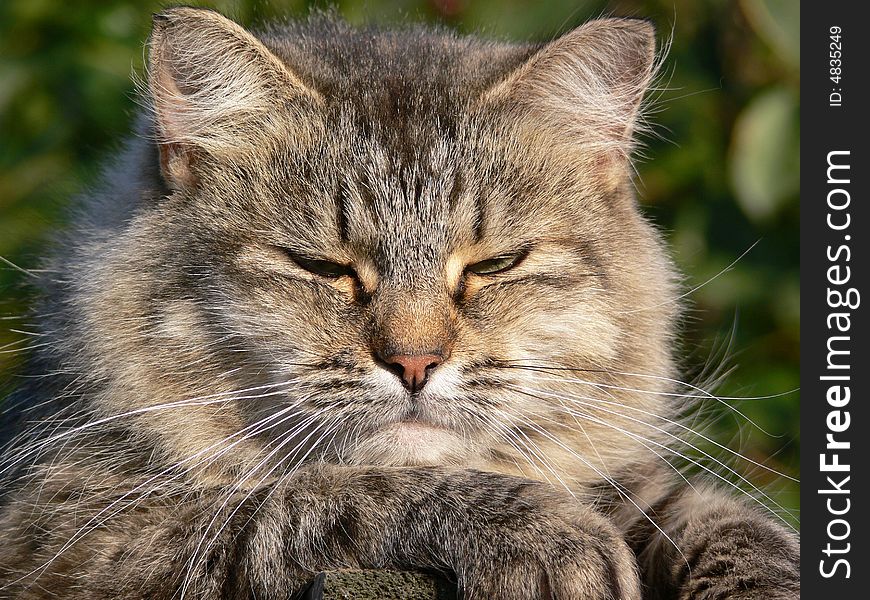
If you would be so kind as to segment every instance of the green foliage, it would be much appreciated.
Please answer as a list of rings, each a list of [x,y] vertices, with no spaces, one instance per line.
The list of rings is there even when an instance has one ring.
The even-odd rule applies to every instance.
[[[546,39],[598,15],[609,14],[648,17],[657,24],[661,44],[672,42],[650,115],[659,135],[646,140],[637,185],[646,210],[668,236],[678,265],[685,272],[688,308],[684,331],[684,352],[688,371],[723,362],[735,368],[719,391],[725,396],[781,395],[798,387],[799,325],[798,245],[799,145],[799,4],[788,0],[637,0],[592,1],[560,0],[342,0],[336,7],[350,22],[425,20],[502,39]],[[96,180],[98,167],[127,132],[135,109],[130,74],[141,69],[151,13],[160,9],[163,2],[107,0],[66,3],[55,0],[4,0],[0,5],[0,256],[25,267],[35,267],[48,235],[64,222],[64,209],[72,195]],[[713,417],[707,434],[739,446],[745,455],[791,475],[797,472],[799,430],[796,392],[769,399],[728,401],[758,424],[757,428],[717,402],[709,402]],[[279,16],[300,16],[327,3],[286,0],[201,1],[249,25]],[[25,314],[27,302],[26,275],[0,264],[0,311],[5,317]],[[0,372],[12,371],[23,337],[2,327],[0,334]],[[782,489],[781,501],[788,507],[797,507],[796,485],[755,468],[755,480]]]

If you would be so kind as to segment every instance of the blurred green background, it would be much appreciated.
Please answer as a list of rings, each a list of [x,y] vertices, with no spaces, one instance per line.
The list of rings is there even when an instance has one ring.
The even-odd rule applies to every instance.
[[[661,43],[671,42],[652,117],[658,136],[646,138],[638,185],[644,209],[666,234],[677,262],[685,274],[690,303],[684,327],[684,352],[687,377],[700,376],[704,368],[723,364],[735,368],[718,390],[722,396],[777,396],[764,399],[727,401],[759,426],[714,401],[705,408],[705,432],[750,458],[794,477],[798,474],[799,404],[797,389],[799,360],[798,196],[799,190],[799,2],[791,0],[551,1],[523,0],[348,0],[332,3],[351,23],[425,20],[500,39],[545,40],[601,14],[644,17],[656,23]],[[96,180],[102,159],[110,155],[128,130],[135,111],[130,74],[141,69],[151,15],[167,2],[105,0],[1,0],[0,5],[0,256],[24,267],[35,267],[47,234],[62,226],[70,197]],[[18,331],[30,296],[23,273],[0,263],[0,374],[14,373],[25,339]],[[279,16],[299,16],[326,3],[295,0],[229,0],[185,3],[211,6],[249,26]],[[791,510],[798,508],[797,485],[744,461],[734,465]]]

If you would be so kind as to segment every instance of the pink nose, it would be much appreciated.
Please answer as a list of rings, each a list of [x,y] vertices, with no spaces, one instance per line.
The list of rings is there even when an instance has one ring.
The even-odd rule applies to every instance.
[[[383,361],[395,371],[403,381],[406,387],[412,392],[417,392],[421,390],[428,380],[430,373],[445,360],[443,356],[434,354],[414,355],[399,354],[391,356],[383,357]]]

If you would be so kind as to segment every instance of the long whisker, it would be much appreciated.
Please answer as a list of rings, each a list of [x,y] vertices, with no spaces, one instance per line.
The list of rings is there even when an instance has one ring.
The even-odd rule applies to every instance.
[[[687,387],[699,393],[698,398],[714,400],[738,415],[763,433],[771,437],[778,437],[763,428],[741,411],[727,403],[724,399],[710,392],[692,384],[668,377],[648,374],[641,374],[611,370],[579,369],[564,367],[552,367],[537,365],[522,365],[508,364],[503,368],[511,368],[524,369],[532,371],[537,370],[547,373],[552,371],[591,372],[599,372],[614,375],[651,379]],[[616,386],[579,379],[574,382],[608,388],[643,393],[647,393],[686,398],[694,398],[694,396],[664,391],[660,393],[654,391]],[[739,401],[745,398],[731,398]]]
[[[799,388],[773,394],[753,396],[728,396],[716,395],[706,391],[702,394],[692,394],[645,389],[614,385],[580,379],[561,378],[539,378],[540,380],[559,381],[570,381],[580,383],[584,383],[602,388],[668,397],[673,397],[683,399],[700,399],[704,400],[711,399],[735,401],[744,401],[767,400],[788,396],[797,392]],[[541,372],[549,372],[555,370],[567,370],[559,367],[535,367],[526,370]],[[606,373],[620,375],[639,377],[641,375],[614,371],[606,371]],[[693,385],[673,379],[673,382],[689,387]],[[524,366],[512,366],[512,368],[524,369]]]
[[[515,451],[529,464],[533,466],[536,470],[538,469],[520,447],[518,447],[508,435],[504,424],[496,419],[491,415],[485,413],[478,416],[484,431],[498,443],[505,443]],[[516,467],[518,472],[525,476],[525,471],[515,459],[510,460]],[[543,474],[540,475],[545,478]]]
[[[659,419],[670,425],[674,426],[694,435],[734,456],[743,460],[770,473],[790,480],[799,483],[799,479],[778,471],[762,463],[758,462],[699,432],[679,422],[641,408],[618,402],[609,401],[597,398],[585,396],[576,396],[576,398],[592,401],[603,404],[613,405]],[[559,379],[531,377],[528,379],[544,381],[563,381]],[[597,384],[580,380],[569,379],[564,381],[583,383],[598,387]],[[560,395],[559,399],[567,399]]]
[[[30,457],[64,439],[115,421],[133,416],[165,410],[217,404],[243,400],[258,399],[278,395],[286,394],[287,390],[282,387],[292,384],[292,380],[282,383],[273,383],[235,391],[223,392],[194,398],[147,406],[89,421],[84,424],[40,440],[32,446],[27,446],[0,470],[0,476]],[[269,388],[282,388],[262,394],[243,395],[249,392]],[[79,418],[74,416],[69,419]]]
[[[10,583],[14,583],[39,572],[43,572],[59,557],[69,548],[101,525],[121,512],[133,507],[145,497],[153,488],[140,495],[127,505],[116,508],[124,499],[144,489],[150,484],[187,462],[193,461],[210,450],[223,444],[227,441],[242,434],[249,429],[254,429],[253,433],[249,433],[205,459],[212,462],[218,457],[231,450],[232,447],[266,430],[277,426],[293,417],[297,412],[290,415],[267,427],[260,427],[264,424],[295,408],[298,402],[279,411],[228,436],[193,455],[163,470],[119,497],[90,518],[70,539],[66,541],[54,555],[39,567]],[[200,461],[167,479],[163,479],[161,483],[166,484],[202,465],[204,461]]]
[[[280,484],[290,478],[294,474],[321,443],[324,439],[340,429],[342,422],[341,418],[333,419],[331,423],[310,446],[308,450],[297,460],[294,465],[283,474],[279,476],[277,481],[270,488],[262,500],[255,508],[244,524],[240,529],[244,529],[254,519],[256,515],[269,500],[278,488]],[[297,450],[307,442],[308,437],[301,441],[294,449],[287,453],[287,456],[279,464],[286,462],[287,457],[295,456]]]
[[[624,414],[602,408],[589,403],[552,393],[518,386],[510,386],[518,391],[540,399],[556,396],[568,401],[588,406],[601,411],[606,412],[651,428],[687,446],[694,451],[702,455],[738,478],[766,500],[783,512],[793,517],[792,512],[783,507],[767,494],[739,473],[724,463],[708,453],[662,428]],[[758,503],[761,507],[775,515],[780,520],[793,529],[793,527],[775,511],[747,492],[707,466],[679,453],[666,445],[651,439],[643,438],[648,442],[675,454],[692,463],[748,496]],[[604,420],[599,420],[601,424],[629,435],[636,435]],[[580,413],[584,418],[593,419],[588,413]]]
[[[681,556],[689,567],[688,561],[677,544],[649,515],[632,497],[633,493],[618,482],[606,475],[592,464],[584,457],[547,431],[522,415],[513,415],[521,420],[525,425],[551,441],[575,457],[596,473],[600,477],[614,488],[621,497],[631,503],[660,533],[676,550]],[[536,415],[533,413],[528,413],[532,415],[541,419],[541,415]]]
[[[231,512],[203,549],[203,542],[205,538],[201,539],[193,553],[188,567],[187,576],[181,590],[180,597],[183,600],[189,586],[190,577],[197,566],[205,557],[212,545],[216,542],[218,537],[247,500],[280,465],[282,461],[278,461],[253,485],[247,493]],[[296,433],[313,423],[324,413],[326,409],[320,409],[311,415],[291,430],[281,436],[285,438],[258,463],[248,471],[248,476],[253,475],[261,468],[285,446],[294,440]],[[207,531],[215,525],[218,517],[228,505],[234,494],[240,491],[246,477],[240,477],[238,483],[226,494],[226,498],[204,529]],[[322,420],[302,441],[297,444],[296,448],[303,444],[319,429],[326,423]]]
[[[760,238],[752,244],[727,266],[708,279],[684,293],[676,297],[659,303],[654,305],[641,307],[636,309],[621,311],[618,314],[632,314],[649,310],[653,310],[660,307],[675,304],[681,300],[693,294],[700,289],[704,287],[729,271],[761,242]]]
[[[508,429],[506,433],[513,436],[522,446],[528,450],[529,456],[533,456],[542,464],[545,469],[550,472],[568,493],[575,497],[574,491],[564,481],[538,446],[520,429],[517,429],[512,431]],[[541,471],[539,471],[548,483],[551,483],[548,477]]]
[[[694,486],[682,472],[659,452],[645,441],[641,440],[636,440],[642,445],[661,460],[683,480],[690,489],[697,491]],[[579,419],[572,411],[566,411],[581,431],[601,463],[602,469],[610,475],[605,462],[598,451],[596,446]],[[563,409],[567,408],[564,404],[564,400],[560,398],[556,398],[559,404]]]

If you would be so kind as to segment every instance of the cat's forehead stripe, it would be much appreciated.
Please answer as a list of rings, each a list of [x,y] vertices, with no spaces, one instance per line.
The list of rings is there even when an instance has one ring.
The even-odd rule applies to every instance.
[[[348,206],[348,194],[344,181],[339,181],[335,195],[336,209],[336,221],[338,228],[339,238],[342,243],[347,243],[349,239]]]

